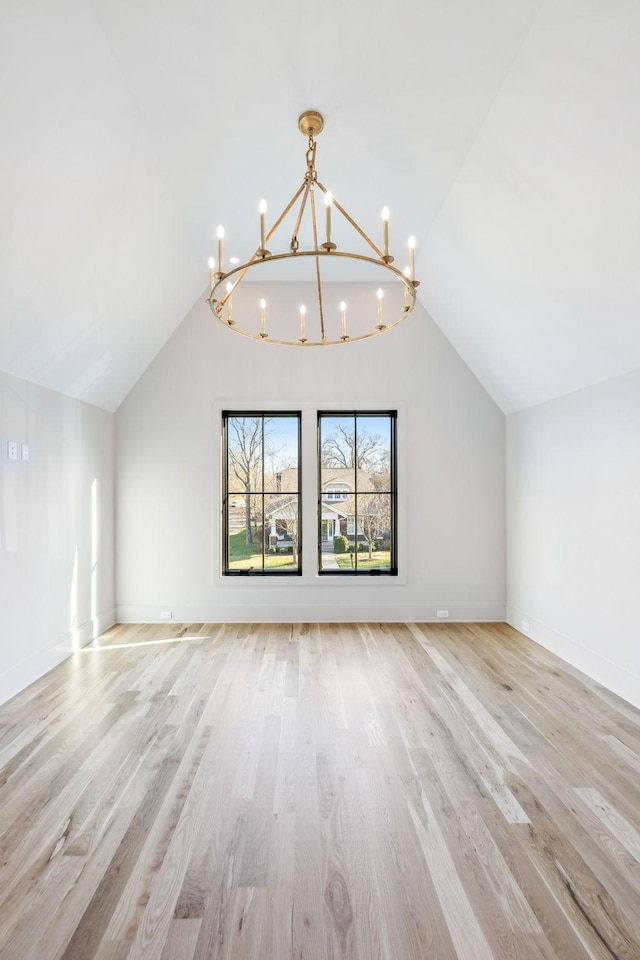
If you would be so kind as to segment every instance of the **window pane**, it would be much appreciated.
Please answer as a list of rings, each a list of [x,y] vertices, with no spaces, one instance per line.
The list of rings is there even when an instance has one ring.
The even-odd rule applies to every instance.
[[[291,572],[297,572],[299,561],[299,548],[300,544],[299,525],[299,499],[297,495],[273,495],[265,497],[265,523],[264,527],[265,547],[265,568],[287,570]]]
[[[229,491],[234,493],[262,491],[263,487],[263,418],[259,416],[233,416],[228,419],[227,435],[228,439],[228,451],[227,462]]]
[[[264,425],[265,485],[265,491],[292,493],[298,493],[299,477],[298,469],[299,463],[299,421],[297,417],[273,417],[265,416]]]
[[[322,416],[320,423],[320,447],[322,499],[326,502],[334,501],[333,491],[341,490],[351,492],[355,490],[355,469],[357,457],[355,447],[355,419],[353,415],[345,416]]]
[[[369,489],[390,491],[391,445],[391,437],[392,421],[388,415],[368,415],[358,414],[356,420],[357,445],[359,466],[367,475]],[[358,483],[359,489],[366,489]]]
[[[391,569],[392,499],[389,494],[365,494],[356,496],[357,533],[353,540],[353,547],[356,552],[357,568],[362,570],[381,569]]]
[[[262,570],[263,564],[263,526],[262,522],[263,504],[263,497],[259,495],[244,495],[240,496],[231,494],[228,499],[228,514],[227,518],[228,540],[228,570]]]

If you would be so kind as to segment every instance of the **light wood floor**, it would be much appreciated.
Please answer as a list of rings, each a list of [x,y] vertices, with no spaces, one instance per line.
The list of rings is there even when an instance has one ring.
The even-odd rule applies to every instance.
[[[553,960],[640,959],[640,713],[504,625],[314,625],[153,626],[115,628],[0,709],[0,957],[4,960],[90,960],[226,958],[260,960]]]

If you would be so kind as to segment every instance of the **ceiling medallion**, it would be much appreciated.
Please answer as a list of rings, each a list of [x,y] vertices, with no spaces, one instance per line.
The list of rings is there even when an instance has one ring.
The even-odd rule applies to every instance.
[[[259,205],[259,246],[245,263],[230,262],[231,268],[226,271],[224,261],[224,228],[217,227],[218,259],[209,258],[210,295],[207,301],[216,317],[231,330],[256,340],[305,347],[341,344],[370,338],[394,327],[414,309],[419,282],[415,279],[415,238],[408,239],[408,265],[401,271],[393,265],[394,258],[389,251],[389,211],[386,206],[382,212],[382,250],[377,246],[318,179],[315,163],[316,153],[316,137],[323,131],[324,119],[318,111],[306,111],[299,117],[298,127],[308,140],[305,174],[301,185],[270,228],[266,224],[267,205],[263,199]],[[272,337],[269,333],[270,318],[265,297],[255,297],[255,308],[246,309],[253,299],[246,297],[247,285],[244,289],[243,311],[234,312],[234,298],[245,278],[260,279],[250,273],[258,266],[279,261],[313,264],[313,310],[303,304],[292,314],[283,332],[282,308],[275,310],[280,325]],[[384,280],[392,280],[394,289],[398,291],[397,303],[385,304],[385,291],[378,287],[369,318],[362,317],[363,303],[359,303],[356,316],[349,316],[346,302],[330,304],[323,272],[330,262],[349,261],[385,269]],[[373,252],[361,253],[339,248],[333,240],[335,225],[333,219],[334,209]],[[300,201],[288,251],[278,252],[273,241],[279,227]],[[323,240],[319,235],[317,219],[316,188],[323,194],[325,211]],[[305,227],[311,238],[308,250],[301,248],[299,238]],[[253,283],[249,286],[259,291],[259,284]]]

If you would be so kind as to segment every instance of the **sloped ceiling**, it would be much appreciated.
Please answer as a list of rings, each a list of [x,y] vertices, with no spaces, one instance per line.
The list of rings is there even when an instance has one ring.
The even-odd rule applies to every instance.
[[[227,252],[243,255],[255,246],[258,200],[265,195],[271,211],[283,206],[302,176],[305,144],[295,126],[300,111],[312,107],[323,111],[327,124],[317,149],[321,178],[372,233],[383,205],[390,206],[392,245],[416,234],[420,300],[505,411],[519,409],[640,366],[640,4],[635,0],[410,0],[402,6],[357,0],[214,3],[201,0],[4,0],[0,10],[0,369],[114,410],[205,288],[215,225],[227,225]]]

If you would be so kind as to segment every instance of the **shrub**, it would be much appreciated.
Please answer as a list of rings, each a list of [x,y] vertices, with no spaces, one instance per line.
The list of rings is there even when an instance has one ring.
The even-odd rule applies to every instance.
[[[342,554],[347,552],[349,548],[348,540],[344,535],[340,535],[335,537],[333,543],[334,547],[334,552],[337,554]]]

